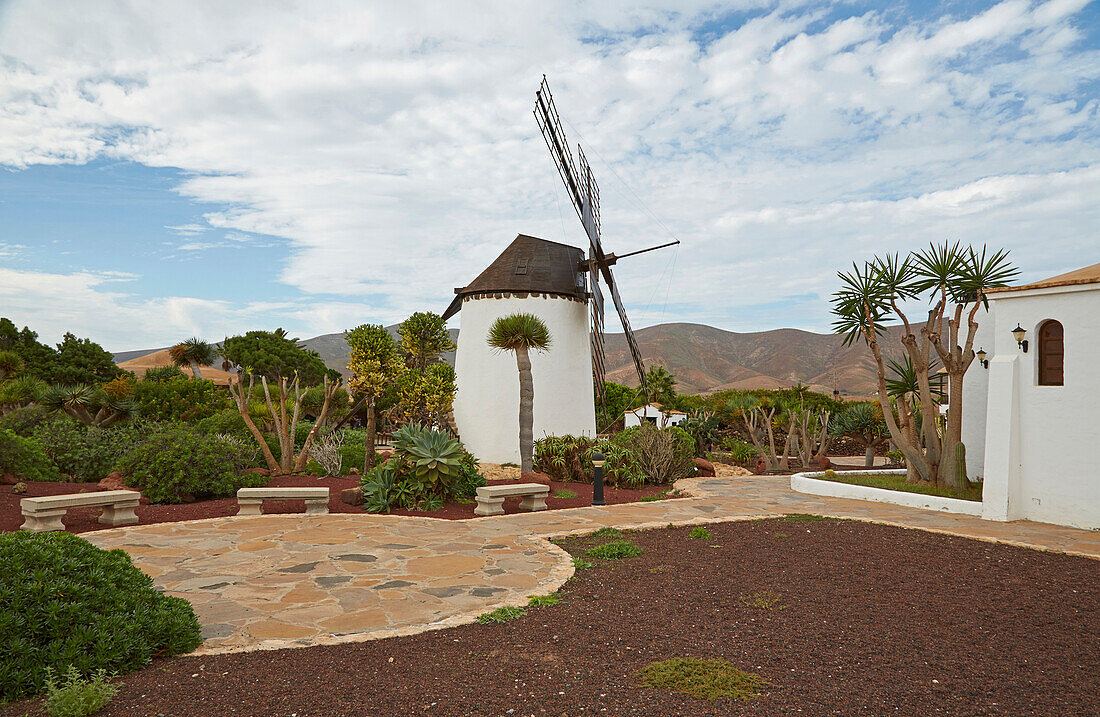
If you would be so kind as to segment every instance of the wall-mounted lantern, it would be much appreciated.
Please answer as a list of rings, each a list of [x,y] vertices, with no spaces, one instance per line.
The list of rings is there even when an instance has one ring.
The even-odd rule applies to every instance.
[[[1011,331],[1019,346],[1025,354],[1028,350],[1028,342],[1025,338],[1026,334],[1026,330],[1020,327],[1019,322],[1017,327]]]
[[[983,368],[988,369],[989,365],[987,358],[987,354],[984,350],[984,348],[979,348],[975,355],[978,361],[983,367]]]

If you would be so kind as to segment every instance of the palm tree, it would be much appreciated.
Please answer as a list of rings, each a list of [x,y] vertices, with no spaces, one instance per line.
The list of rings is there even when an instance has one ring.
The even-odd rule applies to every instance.
[[[487,338],[488,345],[501,351],[511,351],[515,353],[519,375],[520,394],[519,407],[519,433],[521,464],[521,472],[532,472],[533,434],[533,405],[534,391],[529,350],[544,351],[551,346],[551,334],[544,322],[534,315],[520,313],[499,318],[491,325]]]
[[[652,402],[669,402],[675,397],[676,378],[664,366],[654,365],[646,371],[647,401]]]
[[[169,348],[169,354],[175,364],[181,368],[186,366],[190,368],[195,379],[201,380],[203,377],[199,366],[206,366],[212,364],[215,358],[215,350],[211,345],[195,337],[192,337]]]

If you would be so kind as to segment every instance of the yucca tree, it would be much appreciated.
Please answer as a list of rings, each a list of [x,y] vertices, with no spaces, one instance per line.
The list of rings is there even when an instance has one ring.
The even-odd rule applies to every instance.
[[[842,436],[852,439],[865,449],[865,466],[872,467],[876,448],[885,444],[889,439],[889,433],[880,411],[870,403],[862,402],[848,405],[833,417],[828,427],[829,433],[834,436]]]
[[[116,422],[130,417],[137,412],[136,404],[128,398],[116,399],[107,394],[102,388],[85,384],[55,385],[49,387],[39,395],[38,403],[55,411],[61,411],[85,425],[104,428]]]
[[[175,364],[182,368],[186,366],[190,368],[195,379],[203,379],[200,367],[212,364],[216,356],[215,350],[210,344],[195,337],[191,337],[177,344],[169,349],[169,354]]]
[[[837,273],[843,286],[832,298],[835,332],[845,335],[845,346],[862,339],[871,351],[877,367],[878,397],[891,438],[921,479],[957,489],[965,488],[963,477],[954,472],[954,447],[961,439],[962,379],[974,358],[973,344],[978,325],[976,317],[979,308],[988,306],[986,291],[1007,285],[1019,272],[1008,260],[1008,251],[989,252],[946,242],[904,257],[888,254],[854,266],[850,272]],[[897,318],[903,323],[901,343],[916,380],[916,404],[924,431],[921,440],[914,440],[913,434],[906,435],[892,409],[886,375],[886,365],[879,342],[885,322]],[[932,382],[936,358],[947,375],[948,418],[940,434],[939,405]],[[925,325],[915,328],[900,306],[923,299],[931,305]]]
[[[490,346],[500,351],[510,351],[515,353],[519,375],[519,437],[522,472],[532,472],[533,436],[533,410],[534,390],[530,356],[531,351],[546,351],[550,347],[552,339],[549,329],[542,320],[531,314],[519,313],[498,318],[489,329],[487,341]]]

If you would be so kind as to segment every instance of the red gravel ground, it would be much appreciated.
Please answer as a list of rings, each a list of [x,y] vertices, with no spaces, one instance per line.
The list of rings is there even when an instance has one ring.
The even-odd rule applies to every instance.
[[[1100,715],[1100,562],[900,528],[846,521],[798,522],[778,519],[710,525],[711,538],[691,539],[687,527],[626,534],[646,551],[641,556],[581,570],[560,592],[563,604],[530,609],[525,617],[501,624],[473,625],[359,644],[163,660],[120,680],[121,692],[102,715],[227,715],[321,717],[353,715],[699,715]],[[749,702],[710,702],[639,686],[635,673],[650,662],[678,657],[723,658],[769,681],[765,694]],[[767,610],[743,605],[739,597],[763,591],[779,593],[781,608]],[[580,557],[593,543],[574,538],[560,544]],[[30,705],[23,702],[0,715],[21,715]]]
[[[136,510],[140,525],[236,515],[238,508],[235,498],[174,505],[141,505]],[[20,498],[97,491],[95,483],[27,482],[28,492],[22,495],[11,494],[11,486],[0,486],[0,532],[18,530],[23,521],[19,504]],[[272,477],[269,486],[326,486],[330,488],[330,512],[362,513],[364,509],[343,503],[339,498],[340,490],[359,486],[359,478],[322,478],[289,475]],[[549,509],[580,507],[591,504],[592,486],[588,484],[553,482],[547,504]],[[69,510],[62,521],[69,532],[80,533],[110,527],[98,523],[101,508],[82,508]],[[452,503],[437,511],[392,511],[396,514],[449,519],[474,518],[475,503]],[[605,489],[605,499],[608,504],[634,502],[643,497],[661,495],[668,487],[646,486],[638,490]],[[265,513],[302,513],[305,509],[303,501],[265,501]],[[504,509],[506,513],[519,512],[520,497],[505,499]],[[567,489],[579,495],[576,499],[553,498],[554,492]],[[513,481],[501,480],[489,484],[509,483]]]

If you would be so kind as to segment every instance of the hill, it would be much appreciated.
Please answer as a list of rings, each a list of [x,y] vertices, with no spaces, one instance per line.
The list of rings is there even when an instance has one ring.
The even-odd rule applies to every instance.
[[[782,329],[749,333],[735,333],[700,324],[672,323],[640,329],[636,334],[646,365],[661,364],[676,376],[681,393],[706,393],[729,389],[779,388],[801,383],[821,392],[830,393],[837,387],[845,395],[872,395],[876,386],[874,363],[869,351],[861,342],[845,348],[842,337],[793,329]],[[606,339],[608,380],[633,386],[638,383],[623,334],[607,334]],[[303,341],[303,345],[318,352],[327,366],[345,373],[348,356],[344,336],[342,332],[317,336]],[[889,356],[898,358],[897,327],[891,327],[883,344]],[[115,353],[117,362],[154,353],[150,350]],[[458,330],[451,330],[452,339],[458,341]],[[454,353],[443,357],[453,365]],[[386,328],[396,336],[396,325]]]

